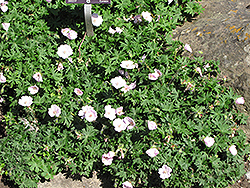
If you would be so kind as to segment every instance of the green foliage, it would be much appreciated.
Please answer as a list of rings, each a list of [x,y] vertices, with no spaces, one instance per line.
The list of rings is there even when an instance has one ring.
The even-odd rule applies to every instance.
[[[110,5],[92,5],[93,12],[103,16],[103,25],[94,28],[95,35],[91,37],[85,36],[85,30],[82,5],[70,4],[57,0],[50,3],[40,0],[26,0],[18,1],[12,0],[8,5],[9,10],[5,13],[1,12],[0,23],[11,23],[8,31],[0,29],[0,66],[7,81],[1,84],[1,95],[4,99],[4,120],[7,136],[1,139],[0,150],[0,173],[5,173],[21,187],[35,187],[41,179],[52,179],[58,172],[69,170],[74,174],[78,173],[89,177],[95,169],[100,173],[110,173],[117,188],[124,182],[129,181],[136,187],[224,187],[241,177],[244,173],[244,156],[248,154],[249,146],[245,144],[245,135],[237,126],[246,122],[246,117],[238,113],[233,106],[237,97],[231,89],[223,86],[223,81],[217,79],[219,72],[217,61],[204,61],[199,56],[191,59],[180,56],[184,45],[180,42],[171,40],[171,31],[188,17],[201,13],[202,9],[198,3],[190,0],[174,1],[169,5],[167,1],[153,0],[132,1],[128,0],[112,0]],[[135,122],[135,127],[118,132],[114,130],[113,122],[104,116],[106,104],[116,109],[122,107],[125,114],[117,118],[131,117]],[[121,75],[128,85],[136,82],[136,87],[126,92],[112,86],[111,79]],[[97,113],[97,119],[90,122],[79,116],[79,111],[86,105],[91,106]],[[69,44],[73,50],[72,60],[60,58],[57,53],[58,47],[63,44]],[[168,179],[161,180],[158,171],[163,165],[168,165],[173,171]],[[67,39],[61,32],[61,28],[70,28],[78,32],[78,37],[74,40]],[[110,151],[116,152],[111,165],[106,166],[102,162],[102,156]],[[138,64],[137,68],[127,70],[120,67],[121,61],[130,60]],[[52,117],[47,112],[53,103],[61,108],[61,115]],[[18,104],[22,96],[32,96],[33,104],[28,107]],[[151,22],[141,17],[141,21],[135,23],[135,17],[147,11],[153,16]],[[151,159],[145,152],[152,147],[158,148],[159,154]],[[211,147],[207,147],[203,141],[206,136],[214,137],[216,143]],[[157,80],[150,80],[148,75],[159,69],[162,74]],[[157,130],[148,130],[148,121],[157,122]],[[235,157],[227,149],[232,145],[236,145],[238,153]],[[37,82],[32,76],[38,72],[42,74],[43,82]],[[39,89],[38,93],[32,95],[27,88],[36,85]],[[113,34],[107,32],[111,28],[121,27],[122,32]],[[79,88],[84,94],[76,95],[74,88]],[[57,70],[60,63],[64,66],[64,70]],[[201,68],[202,76],[198,73],[197,68]]]

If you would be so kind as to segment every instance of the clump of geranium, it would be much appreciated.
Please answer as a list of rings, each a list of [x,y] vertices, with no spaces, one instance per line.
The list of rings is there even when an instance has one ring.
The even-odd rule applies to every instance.
[[[78,113],[78,115],[83,119],[84,117],[87,121],[92,122],[96,120],[98,116],[97,117],[97,113],[92,106],[85,105],[87,106],[83,106],[82,108]]]
[[[118,118],[116,118],[113,122],[113,124],[115,131],[120,132],[127,129],[127,130],[131,129],[135,126],[135,122],[132,118],[128,117],[126,117],[122,119]]]

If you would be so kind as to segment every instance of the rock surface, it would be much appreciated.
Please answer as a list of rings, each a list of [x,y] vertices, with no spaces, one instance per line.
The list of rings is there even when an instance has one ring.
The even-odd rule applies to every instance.
[[[186,51],[182,55],[191,57],[194,55],[204,57],[204,60],[213,60],[220,61],[220,67],[222,74],[227,77],[227,85],[231,86],[236,91],[238,95],[243,96],[246,102],[243,106],[236,105],[242,113],[250,114],[250,0],[204,0],[199,3],[205,8],[203,13],[190,22],[185,22],[183,26],[176,28],[173,32],[173,40],[179,40],[185,44],[189,44],[193,50],[193,54]],[[248,125],[242,125],[242,129],[246,132],[248,140],[250,142],[250,118],[248,118]],[[199,50],[204,53],[200,55]]]

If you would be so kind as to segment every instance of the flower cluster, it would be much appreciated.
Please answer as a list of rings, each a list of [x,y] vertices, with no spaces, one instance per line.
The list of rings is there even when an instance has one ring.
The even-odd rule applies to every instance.
[[[115,156],[115,152],[111,151],[110,150],[107,154],[103,154],[102,157],[102,162],[105,163],[103,164],[107,166],[112,164],[113,158]]]
[[[87,121],[92,122],[96,120],[97,118],[97,113],[92,106],[91,106],[85,105],[87,106],[83,106],[82,108],[78,113],[78,115],[83,119],[84,117]]]
[[[71,39],[72,40],[77,38],[77,32],[73,30],[72,30],[69,28],[63,28],[65,29],[61,29],[61,33],[69,39]]]
[[[123,118],[125,119],[116,118],[113,122],[113,124],[115,131],[120,132],[127,129],[127,130],[131,129],[135,126],[135,122],[132,118],[128,117]]]
[[[108,32],[112,34],[119,33],[117,34],[121,34],[123,30],[124,29],[122,29],[119,27],[117,27],[114,29],[111,27],[110,26]]]

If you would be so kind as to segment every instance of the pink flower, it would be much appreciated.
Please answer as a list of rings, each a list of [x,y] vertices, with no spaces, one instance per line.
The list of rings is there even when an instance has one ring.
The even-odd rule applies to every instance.
[[[68,28],[63,28],[65,29],[61,29],[61,33],[65,36],[67,37],[67,36],[70,31],[70,29]]]
[[[0,7],[3,12],[6,12],[8,9],[9,8],[5,5],[9,3],[8,2],[3,0],[0,0],[0,6],[2,7]]]
[[[173,0],[168,0],[168,4],[171,4]]]
[[[53,0],[45,0],[49,3]]]
[[[18,101],[19,105],[24,106],[30,106],[33,102],[33,101],[32,97],[28,96],[22,96],[20,100],[19,98],[19,103]]]
[[[58,66],[57,70],[60,71],[64,69],[63,64],[60,62],[58,65]]]
[[[160,178],[163,179],[169,178],[171,175],[170,173],[172,172],[172,169],[166,165],[163,165],[162,168],[159,169],[158,172],[160,174]]]
[[[110,81],[113,86],[117,89],[124,87],[126,85],[126,81],[120,76],[114,78],[112,78],[111,81]]]
[[[112,164],[113,158],[115,156],[115,152],[111,151],[108,152],[110,153],[104,154],[102,156],[102,162],[105,163],[103,164],[107,166]]]
[[[197,67],[195,70],[199,73],[201,77],[203,77],[202,72],[200,67]]]
[[[237,156],[237,150],[235,145],[233,145],[229,147],[229,152],[230,150],[231,154],[235,156],[236,154]]]
[[[82,95],[83,93],[79,88],[75,88],[74,91],[76,95]]]
[[[214,138],[210,137],[206,136],[208,137],[205,137],[203,141],[204,141],[206,146],[209,147],[211,147],[215,142]]]
[[[5,31],[9,31],[8,30],[10,26],[10,23],[2,23],[2,25]]]
[[[127,61],[122,61],[120,65],[122,68],[129,69],[134,69],[136,66],[133,61],[129,60],[125,60]]]
[[[146,11],[147,12],[142,12],[142,14],[141,14],[143,18],[149,22],[153,21],[152,20],[152,18],[151,13],[150,13]]]
[[[122,183],[123,187],[124,188],[133,188],[132,184],[130,182],[126,181],[127,182]]]
[[[123,91],[125,93],[130,90],[129,86],[127,85],[126,85],[120,90]]]
[[[87,106],[83,106],[81,110],[79,111],[78,115],[84,117],[86,112],[90,110],[94,110],[95,109],[91,106],[85,105]]]
[[[157,73],[149,73],[148,77],[150,81],[151,80],[157,80],[159,76],[158,75]]]
[[[114,120],[116,117],[116,110],[113,108],[111,108],[111,105],[106,105],[105,108],[105,112],[104,117],[109,118],[107,119]]]
[[[72,40],[77,38],[77,32],[73,30],[70,30],[67,36],[68,38]]]
[[[146,151],[146,152],[149,156],[153,158],[154,157],[159,154],[159,151],[155,148],[151,148]]]
[[[90,122],[92,122],[96,120],[97,118],[97,112],[94,110],[88,110],[85,114],[85,119]]]
[[[161,75],[162,77],[162,74],[160,70],[156,69],[154,69],[155,72],[154,73],[150,73],[148,76],[150,80],[157,80]]]
[[[128,117],[125,117],[123,120],[123,121],[126,125],[128,130],[133,128],[135,126],[135,122],[132,118]]]
[[[6,77],[2,74],[4,73],[0,73],[0,83],[5,83],[6,81]]]
[[[69,45],[65,44],[66,45],[60,45],[58,48],[57,54],[64,59],[68,58],[69,56],[73,54],[73,51]]]
[[[153,130],[157,129],[157,124],[153,121],[148,121],[148,128],[149,130]]]
[[[245,102],[244,98],[242,97],[238,98],[237,98],[235,102],[237,104],[244,104]]]
[[[31,94],[36,94],[39,90],[39,89],[35,84],[34,86],[30,86],[28,89],[28,90],[30,93]]]
[[[115,128],[114,127],[115,131],[120,132],[123,130],[124,130],[128,127],[127,126],[122,119],[118,118],[113,121],[113,125]]]
[[[92,24],[97,27],[99,27],[102,23],[103,21],[102,16],[97,15],[99,14],[93,13],[91,18],[92,20]]]
[[[190,52],[191,54],[192,52],[192,50],[189,44],[185,44],[184,49]]]
[[[59,117],[60,113],[61,115],[61,111],[60,107],[59,107],[56,105],[51,105],[51,108],[48,109],[48,115],[49,113],[50,117],[55,117],[53,116]]]
[[[119,117],[120,116],[124,114],[123,109],[123,107],[120,107],[116,109],[116,113]]]
[[[38,72],[34,74],[33,77],[36,81],[41,82],[43,81],[42,76],[40,72]]]

